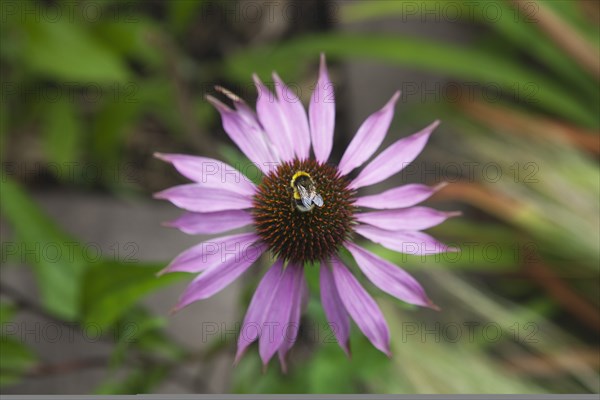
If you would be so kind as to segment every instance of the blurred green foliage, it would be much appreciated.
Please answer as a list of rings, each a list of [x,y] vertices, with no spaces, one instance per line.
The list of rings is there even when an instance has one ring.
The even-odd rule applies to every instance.
[[[55,163],[92,162],[111,172],[130,162],[146,178],[132,183],[106,175],[92,183],[55,174],[52,185],[141,197],[174,182],[150,160],[153,151],[175,150],[223,158],[231,164],[244,163],[242,156],[219,134],[218,118],[204,100],[205,83],[249,87],[252,71],[265,78],[276,69],[285,80],[304,83],[312,79],[319,52],[326,52],[334,71],[336,62],[372,61],[400,68],[431,71],[454,79],[499,85],[503,99],[490,105],[482,97],[466,103],[420,104],[407,117],[406,125],[430,121],[433,114],[445,121],[441,132],[455,144],[437,150],[441,160],[497,163],[505,171],[534,162],[538,169],[535,181],[505,176],[499,181],[472,181],[454,191],[442,191],[437,201],[459,201],[466,215],[431,230],[433,235],[464,249],[471,243],[494,243],[502,254],[492,260],[480,251],[454,259],[449,255],[421,257],[401,255],[371,244],[371,249],[425,279],[429,292],[435,292],[444,311],[434,316],[378,294],[393,334],[393,359],[384,357],[353,327],[351,361],[335,343],[304,334],[292,351],[287,376],[273,362],[264,374],[257,352],[252,350],[232,372],[231,391],[239,393],[432,393],[481,393],[598,392],[598,364],[577,355],[598,352],[598,342],[588,336],[599,331],[590,313],[598,313],[600,195],[597,140],[600,126],[598,76],[564,49],[538,20],[549,12],[572,31],[577,42],[598,51],[599,27],[581,1],[532,2],[538,12],[518,11],[510,1],[487,0],[475,3],[494,6],[504,16],[493,20],[467,12],[473,1],[455,1],[465,19],[454,22],[477,30],[476,41],[465,46],[419,37],[310,26],[254,41],[239,21],[230,25],[196,18],[207,7],[220,8],[214,2],[180,0],[161,3],[94,1],[102,17],[91,20],[79,12],[86,2],[57,1],[73,18],[38,18],[24,10],[47,10],[52,2],[23,0],[2,3],[0,138],[2,163],[2,217],[10,227],[12,243],[31,248],[51,242],[76,256],[67,262],[50,263],[32,253],[23,263],[34,270],[42,313],[60,323],[95,324],[118,334],[105,339],[112,347],[107,379],[94,390],[96,394],[153,392],[189,364],[214,363],[214,354],[233,354],[233,343],[215,342],[205,354],[193,354],[166,335],[167,317],[154,315],[139,304],[144,297],[188,276],[177,275],[155,276],[166,260],[149,263],[103,260],[91,263],[80,257],[79,243],[43,212],[28,194],[28,186],[45,185],[4,167],[21,161]],[[43,363],[28,344],[9,335],[4,328],[24,307],[17,298],[0,302],[1,337],[0,385],[11,385],[26,377],[31,378]],[[405,322],[466,323],[473,321],[498,324],[504,336],[499,341],[423,340],[418,336],[405,338]],[[342,26],[406,17],[408,2],[404,1],[362,1],[340,4],[338,22]],[[308,325],[327,327],[318,297],[318,268],[305,269],[312,295],[304,319]],[[515,326],[537,326],[536,341],[515,340],[511,334]],[[510,99],[511,91],[535,83],[531,101]],[[419,11],[443,8],[443,2],[430,0],[411,11],[411,18],[420,18]],[[255,285],[250,283],[239,307],[243,311]],[[526,366],[543,364],[535,374]],[[19,264],[24,260],[8,259],[6,264]],[[200,50],[190,40],[201,41]]]

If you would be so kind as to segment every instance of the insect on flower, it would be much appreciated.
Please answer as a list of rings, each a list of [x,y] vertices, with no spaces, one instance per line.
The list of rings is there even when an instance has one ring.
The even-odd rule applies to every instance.
[[[263,172],[262,180],[256,185],[241,173],[232,175],[233,167],[215,159],[181,154],[157,154],[158,158],[171,163],[180,173],[195,182],[170,188],[156,194],[157,198],[166,199],[188,212],[169,224],[188,234],[216,234],[221,235],[192,247],[176,257],[162,272],[181,271],[196,274],[174,309],[179,310],[194,302],[213,296],[249,269],[262,254],[270,254],[272,262],[257,288],[247,310],[239,335],[236,359],[237,363],[253,342],[258,341],[259,353],[265,366],[277,352],[282,368],[286,369],[286,355],[296,341],[301,315],[310,295],[304,275],[305,265],[319,264],[321,303],[341,348],[349,355],[350,321],[354,321],[375,347],[386,354],[390,355],[390,335],[386,321],[378,305],[347,266],[355,264],[368,281],[386,293],[408,303],[436,309],[421,285],[404,270],[359,245],[364,238],[396,252],[420,255],[454,251],[422,231],[458,214],[416,205],[432,195],[441,185],[433,187],[410,183],[368,196],[358,191],[383,181],[397,173],[419,155],[439,122],[435,121],[415,134],[400,139],[376,155],[390,126],[399,92],[395,93],[385,106],[368,117],[360,127],[337,165],[328,162],[332,150],[335,119],[334,90],[322,55],[317,86],[311,98],[307,113],[297,96],[274,74],[276,98],[255,74],[254,79],[259,94],[255,113],[242,99],[221,87],[216,88],[233,103],[233,109],[210,95],[206,97],[221,114],[224,131],[252,163]],[[223,235],[227,231],[246,227],[246,233]],[[205,165],[222,172],[207,175]],[[361,166],[361,170],[353,179],[350,173]]]
[[[290,185],[293,190],[293,202],[298,210],[303,212],[307,212],[312,210],[315,206],[322,207],[324,203],[322,197],[317,193],[315,184],[311,176],[307,172],[299,171],[293,175]]]

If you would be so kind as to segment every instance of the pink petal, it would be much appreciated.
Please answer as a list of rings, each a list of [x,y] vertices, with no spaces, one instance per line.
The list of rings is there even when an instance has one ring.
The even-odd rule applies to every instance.
[[[269,361],[275,353],[284,343],[295,298],[300,295],[300,279],[303,279],[302,268],[296,265],[289,264],[283,271],[283,276],[275,292],[275,295],[270,305],[265,311],[266,312],[263,323],[263,328],[259,340],[259,353],[264,365],[267,365]]]
[[[266,134],[277,153],[281,161],[289,161],[294,158],[293,139],[291,135],[291,128],[288,128],[288,123],[279,103],[275,97],[260,80],[257,75],[253,75],[258,94],[256,106],[258,118],[265,130]]]
[[[338,166],[341,175],[346,175],[356,168],[360,166],[371,157],[380,146],[386,135],[392,120],[394,113],[394,107],[400,95],[400,91],[396,91],[392,97],[384,107],[367,118],[360,127],[345,152]]]
[[[236,95],[221,87],[217,86],[216,89],[224,94],[232,100],[235,108],[239,116],[245,125],[245,129],[253,133],[252,139],[261,143],[256,143],[264,152],[268,153],[268,161],[264,163],[266,168],[262,171],[267,172],[279,164],[279,159],[276,155],[276,153],[268,139],[264,129],[259,120],[255,112],[247,105],[248,104]]]
[[[233,103],[235,108],[239,115],[246,124],[253,127],[256,131],[263,132],[263,129],[258,120],[256,115],[253,110],[249,107],[245,101],[230,91],[222,87],[217,85],[215,89],[229,98]]]
[[[283,277],[283,262],[279,259],[269,269],[260,282],[253,296],[247,311],[241,328],[237,346],[237,350],[234,363],[238,363],[249,345],[258,339],[262,331],[266,313],[274,299],[280,282]]]
[[[431,187],[420,184],[408,184],[403,186],[398,187],[373,195],[358,197],[354,204],[357,206],[378,209],[392,209],[409,207],[419,203],[425,200],[442,187],[444,185],[439,185],[435,187]]]
[[[335,256],[331,261],[334,280],[341,299],[347,311],[360,329],[377,349],[390,356],[390,336],[388,327],[384,317],[378,305],[345,266]]]
[[[231,166],[220,161],[208,158],[181,154],[167,154],[155,153],[155,156],[165,161],[172,163],[179,173],[194,181],[203,187],[227,189],[242,195],[253,196],[256,191],[256,186],[243,174]]]
[[[252,118],[247,114],[234,111],[212,96],[206,96],[207,100],[220,112],[222,118],[223,128],[230,138],[252,163],[264,173],[268,173],[273,164],[277,163],[279,160],[272,152],[264,133],[258,123],[252,123]]]
[[[315,156],[318,161],[323,163],[327,161],[332,150],[335,119],[335,105],[334,88],[329,78],[324,54],[321,54],[319,78],[311,99],[309,106],[309,118],[311,139]]]
[[[206,213],[199,213],[187,212],[177,219],[167,223],[165,225],[179,229],[188,234],[216,234],[243,227],[253,223],[253,217],[249,212],[242,210],[229,210]]]
[[[160,273],[175,272],[186,272],[197,273],[220,265],[227,262],[232,259],[238,261],[254,254],[256,246],[255,244],[260,238],[254,233],[244,233],[211,239],[190,248],[180,254]]]
[[[208,298],[220,291],[236,279],[252,265],[262,254],[266,250],[266,246],[261,244],[247,247],[234,257],[226,258],[222,264],[213,266],[202,273],[190,283],[184,292],[174,310],[177,311],[190,304],[196,301]]]
[[[288,137],[293,137],[293,146],[297,157],[301,159],[308,159],[310,155],[310,132],[306,112],[299,98],[281,79],[276,73],[272,73],[278,98],[280,109],[283,115],[283,119],[288,130]]]
[[[350,325],[349,316],[337,290],[332,273],[329,266],[322,264],[320,268],[320,284],[321,302],[331,329],[334,333],[339,344],[346,354],[349,355],[349,345]]]
[[[283,371],[286,372],[287,368],[285,357],[287,353],[292,347],[297,340],[304,297],[308,290],[304,277],[303,268],[299,266],[292,266],[290,265],[286,268],[292,268],[295,275],[294,280],[294,286],[291,293],[292,299],[292,303],[290,316],[288,324],[284,327],[283,336],[284,340],[278,350],[278,354],[281,366]]]
[[[186,184],[170,188],[155,194],[154,197],[160,199],[165,199],[171,202],[178,207],[189,211],[198,212],[209,212],[229,210],[237,210],[249,208],[253,206],[251,197],[246,195],[241,195],[225,189],[203,187],[199,184]]]
[[[353,229],[358,233],[366,238],[391,250],[406,254],[417,255],[437,254],[452,251],[457,251],[457,249],[448,246],[438,241],[426,233],[415,231],[393,231],[385,230],[369,225],[358,225]]]
[[[439,121],[436,121],[419,132],[410,136],[397,141],[385,150],[366,166],[352,182],[351,185],[354,189],[362,187],[372,185],[380,182],[397,173],[410,163],[420,154],[433,130],[439,125]]]
[[[350,251],[360,268],[370,281],[383,291],[407,303],[424,306],[433,306],[433,303],[429,300],[420,284],[411,276],[399,267],[352,243],[346,243],[346,248]]]
[[[426,229],[441,223],[450,217],[459,215],[461,213],[451,212],[445,212],[426,207],[417,206],[408,208],[380,211],[375,211],[355,214],[356,219],[361,222],[384,229],[392,231],[405,230],[421,230]]]

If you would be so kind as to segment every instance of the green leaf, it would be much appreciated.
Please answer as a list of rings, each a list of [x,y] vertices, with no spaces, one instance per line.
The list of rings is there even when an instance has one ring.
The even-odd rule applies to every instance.
[[[120,380],[116,379],[111,379],[93,391],[96,394],[130,394],[151,393],[155,387],[161,383],[165,379],[169,372],[169,368],[164,365],[151,365],[136,369],[132,372],[124,379]]]
[[[8,131],[9,123],[14,119],[9,116],[8,109],[8,102],[3,100],[0,104],[0,150],[0,159],[4,158],[3,157],[3,153],[6,148],[5,144],[8,136]]]
[[[87,323],[93,323],[105,328],[113,323],[134,307],[141,298],[155,290],[159,289],[180,280],[188,275],[183,273],[172,273],[157,277],[156,274],[165,266],[159,265],[153,265],[111,262],[102,262],[89,269],[84,277],[82,306],[84,319]]]
[[[44,19],[37,21],[33,18],[26,18],[24,26],[27,35],[22,50],[22,56],[27,67],[37,73],[61,80],[70,81],[104,83],[128,80],[129,73],[123,61],[113,53],[111,49],[105,47],[93,37],[89,33],[83,26],[66,18],[62,18],[57,21],[48,21]]]
[[[534,92],[529,93],[535,102],[535,106],[586,126],[593,127],[600,125],[597,114],[592,105],[582,101],[571,93],[536,72],[506,58],[490,52],[414,38],[377,35],[331,33],[308,35],[277,46],[266,46],[261,48],[241,51],[227,59],[226,71],[232,79],[244,82],[248,79],[248,71],[255,71],[261,75],[267,76],[272,69],[277,70],[284,76],[297,74],[301,66],[298,60],[317,60],[319,52],[324,52],[330,57],[335,57],[385,62],[389,64],[428,70],[443,73],[461,79],[497,85],[508,91],[522,91],[533,85]]]
[[[11,321],[13,317],[15,312],[15,308],[12,304],[5,302],[0,302],[0,327],[3,327],[4,324],[9,322]]]
[[[113,368],[119,366],[123,361],[127,355],[127,351],[133,348],[141,351],[155,358],[160,356],[167,360],[175,361],[181,359],[185,354],[185,350],[168,337],[161,329],[168,323],[164,317],[152,315],[148,311],[141,307],[135,307],[122,316],[114,325],[115,333],[117,344],[113,352],[111,359],[111,364]]]
[[[116,21],[105,21],[92,27],[94,35],[108,47],[117,53],[121,57],[132,57],[144,64],[144,69],[160,68],[166,61],[163,54],[152,39],[160,34],[159,29],[152,20],[145,18],[142,14],[128,15],[124,12],[123,19]]]
[[[4,336],[0,336],[0,386],[4,386],[16,383],[20,380],[22,375],[35,363],[36,358],[33,352],[24,344],[13,338]]]
[[[168,16],[169,24],[176,33],[183,33],[186,27],[187,27],[194,17],[198,15],[197,12],[203,4],[204,1],[200,0],[201,1],[173,1],[168,3]]]
[[[140,104],[137,98],[137,84],[132,83],[128,83],[125,89],[126,92],[133,91],[130,93],[125,93],[120,97],[120,101],[106,102],[95,116],[92,126],[92,143],[93,159],[101,165],[105,170],[112,171],[117,170],[119,166],[119,161],[123,151],[122,148],[130,128],[135,122],[140,110]],[[108,174],[103,174],[103,177],[110,178],[106,183],[108,185],[114,185],[116,181]]]
[[[50,103],[44,108],[44,121],[43,131],[44,139],[44,147],[50,161],[63,166],[75,161],[78,159],[83,129],[81,122],[73,103],[69,101],[67,97],[62,97],[58,102]],[[64,177],[64,174],[59,174],[58,177]]]
[[[355,379],[348,379],[350,377],[355,378],[354,371],[353,363],[348,361],[345,354],[340,350],[335,348],[335,344],[323,347],[319,352],[318,351],[310,362],[311,367],[307,369],[307,383],[309,387],[308,393],[355,393],[358,391],[360,382]]]
[[[32,265],[36,274],[37,282],[40,289],[42,303],[49,311],[59,317],[70,321],[75,320],[78,314],[80,282],[86,263],[79,243],[65,234],[42,212],[17,183],[6,177],[2,184],[2,215],[14,230],[16,236],[20,239],[5,243],[5,251],[13,253],[18,256],[20,261]]]

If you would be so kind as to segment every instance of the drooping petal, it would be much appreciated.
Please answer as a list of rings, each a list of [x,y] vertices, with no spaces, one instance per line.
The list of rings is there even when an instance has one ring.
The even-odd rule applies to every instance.
[[[459,215],[461,213],[453,212],[445,212],[426,207],[417,206],[408,208],[380,211],[375,211],[355,214],[356,219],[360,222],[391,231],[404,230],[423,230],[439,224],[450,217]]]
[[[369,225],[358,225],[353,229],[358,233],[366,238],[391,250],[406,254],[417,255],[423,255],[434,254],[457,251],[457,249],[446,245],[438,241],[426,233],[415,231],[393,231],[385,230]]]
[[[210,158],[179,154],[169,154],[155,153],[156,157],[171,163],[182,175],[204,187],[227,189],[242,195],[251,196],[255,194],[256,186],[244,175],[233,167],[220,161]]]
[[[226,89],[218,85],[215,86],[215,90],[223,94],[229,98],[233,103],[235,108],[239,115],[245,123],[249,125],[254,127],[257,131],[264,131],[255,113],[251,108],[245,101],[235,94],[227,89]]]
[[[346,175],[356,168],[360,166],[372,156],[380,146],[386,135],[392,120],[394,113],[394,107],[400,95],[400,91],[396,91],[392,97],[384,107],[367,118],[360,127],[345,152],[338,166],[341,175]]]
[[[332,150],[335,120],[335,105],[334,88],[329,78],[324,54],[321,54],[319,77],[309,105],[309,117],[311,140],[315,157],[318,161],[323,163],[327,161]]]
[[[405,302],[412,304],[431,307],[435,307],[419,283],[411,276],[403,270],[395,265],[352,243],[346,243],[346,248],[350,251],[360,268],[370,281],[383,291]]]
[[[263,84],[256,74],[253,76],[258,93],[256,106],[258,118],[263,127],[270,142],[275,149],[281,161],[289,161],[294,158],[293,139],[290,130],[287,126],[287,122],[284,113],[281,108],[279,103],[272,92]]]
[[[189,211],[198,212],[211,212],[229,210],[240,210],[252,207],[252,197],[238,194],[226,189],[204,187],[199,184],[185,184],[170,188],[155,194],[154,197],[160,199],[166,199],[178,207]]]
[[[384,317],[379,307],[375,301],[360,284],[357,280],[338,258],[333,257],[331,261],[333,276],[335,284],[343,304],[347,311],[360,329],[375,347],[390,357],[390,336],[388,327]]]
[[[196,245],[186,250],[177,256],[161,273],[174,272],[184,272],[197,273],[220,265],[232,259],[237,260],[244,258],[248,258],[248,255],[252,255],[259,237],[254,233],[243,233],[211,239]]]
[[[253,221],[252,215],[248,212],[243,210],[228,210],[215,212],[201,213],[187,212],[175,220],[167,223],[164,225],[180,229],[183,233],[191,234],[216,234],[250,225]]]
[[[420,154],[433,130],[439,125],[439,121],[435,121],[421,131],[410,136],[397,141],[386,149],[367,165],[351,183],[351,187],[356,189],[362,187],[372,185],[380,182],[397,173],[410,163]]]
[[[300,319],[302,311],[303,301],[307,291],[307,286],[305,281],[302,267],[295,265],[293,266],[289,266],[286,268],[293,268],[294,278],[294,286],[290,295],[292,298],[292,303],[289,321],[285,327],[283,332],[284,336],[283,342],[278,350],[278,355],[283,372],[287,372],[287,366],[285,358],[286,354],[292,347],[296,341],[298,334],[300,323]]]
[[[310,155],[310,133],[306,111],[297,95],[281,80],[277,73],[273,73],[273,77],[278,98],[280,109],[283,114],[285,125],[288,130],[288,137],[293,137],[293,146],[296,156],[301,159],[307,159]]]
[[[298,271],[302,272],[301,267],[290,264],[283,270],[283,276],[276,290],[274,298],[266,312],[263,324],[263,328],[259,340],[259,352],[263,365],[267,365],[269,361],[275,353],[284,343],[287,328],[289,324],[295,297],[294,291],[300,293],[299,279],[303,277]]]
[[[248,130],[252,135],[252,140],[256,141],[255,145],[262,149],[265,149],[264,152],[268,153],[268,160],[265,160],[266,168],[262,171],[266,173],[280,163],[275,150],[268,139],[266,133],[255,112],[244,100],[230,91],[218,85],[214,88],[228,97],[233,103],[238,115],[244,123],[244,128]]]
[[[240,360],[248,346],[258,339],[261,334],[266,313],[274,299],[278,287],[283,275],[283,262],[279,259],[269,269],[262,279],[257,288],[248,307],[239,335],[236,354],[234,363],[237,364]]]
[[[264,173],[268,173],[272,164],[280,161],[270,148],[263,132],[256,124],[251,124],[249,118],[231,109],[215,98],[211,96],[206,96],[207,100],[221,113],[223,128],[230,138],[236,145],[246,156],[254,164]]]
[[[262,254],[266,249],[265,244],[255,244],[246,247],[234,257],[226,257],[223,263],[213,266],[202,273],[190,283],[182,295],[175,309],[175,312],[196,301],[208,298],[220,291],[236,279],[252,265]]]
[[[350,322],[348,313],[345,308],[336,287],[332,273],[328,265],[321,265],[320,270],[320,288],[321,302],[330,327],[334,334],[339,344],[346,354],[349,355],[349,348]]]
[[[409,207],[419,203],[425,200],[442,187],[443,185],[432,187],[420,184],[407,184],[383,192],[378,194],[358,197],[355,202],[355,206],[377,209],[393,209]]]

